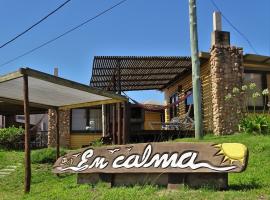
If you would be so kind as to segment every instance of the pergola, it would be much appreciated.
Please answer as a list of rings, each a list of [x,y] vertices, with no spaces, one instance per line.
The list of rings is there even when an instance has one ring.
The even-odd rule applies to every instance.
[[[162,90],[176,80],[179,80],[179,77],[186,73],[191,73],[191,58],[186,56],[182,57],[176,56],[95,56],[94,58],[92,70],[92,77],[90,83],[91,86],[111,91],[118,91],[119,94],[121,90],[122,91],[147,90]]]
[[[5,105],[0,107],[0,113],[6,113],[10,108],[12,113],[16,113],[24,111],[25,121],[25,192],[30,192],[30,187],[31,173],[29,125],[30,121],[29,117],[31,113],[39,112],[50,109],[55,109],[56,111],[57,120],[56,124],[57,130],[56,139],[57,157],[59,157],[59,110],[96,105],[108,104],[126,102],[126,98],[120,95],[75,82],[48,74],[28,68],[22,68],[17,71],[0,77],[0,105]]]

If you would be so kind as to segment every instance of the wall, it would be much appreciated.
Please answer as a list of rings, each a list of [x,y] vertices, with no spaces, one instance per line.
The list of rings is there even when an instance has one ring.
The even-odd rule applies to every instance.
[[[98,140],[102,137],[102,133],[95,133],[97,134],[89,133],[72,133],[70,136],[70,147],[71,149],[82,148],[80,147],[89,145],[92,142],[96,140]]]
[[[88,145],[93,141],[101,138],[102,134],[103,133],[94,133],[96,134],[90,133],[76,133],[70,132],[70,111],[69,109],[67,110],[60,110],[59,113],[60,116],[59,121],[60,141],[60,145],[61,147],[72,148],[80,148],[85,145]],[[49,116],[48,121],[48,146],[52,147],[56,146],[56,111],[54,110],[49,110],[48,115]]]
[[[70,110],[59,110],[59,129],[60,139],[59,137],[61,147],[69,147],[70,145]],[[56,111],[52,109],[51,108],[48,112],[48,146],[52,147],[56,146],[56,119],[57,121],[56,115]]]
[[[211,84],[210,67],[209,62],[207,62],[202,65],[201,66],[201,72],[202,94],[202,98],[203,106],[202,104],[203,114],[203,119],[204,129],[208,131],[212,131],[212,109],[211,94],[210,96],[211,90]],[[169,87],[167,87],[164,91],[165,97],[165,101],[168,105],[170,96],[177,92],[179,87],[182,87],[182,91],[180,91],[179,98],[181,98],[185,96],[185,92],[192,88],[192,76],[190,72],[189,74],[179,78],[179,81],[176,82]],[[179,105],[179,117],[182,118],[186,114],[185,107],[185,103],[183,100]],[[169,113],[169,109],[165,109],[165,121],[168,122],[170,121]]]
[[[157,122],[161,123],[161,117],[162,113],[158,112],[149,111],[145,111],[144,114],[144,130],[161,130],[161,124],[151,124],[151,122]]]

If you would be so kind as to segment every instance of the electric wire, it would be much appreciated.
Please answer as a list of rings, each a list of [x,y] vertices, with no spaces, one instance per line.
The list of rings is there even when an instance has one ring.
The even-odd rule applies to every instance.
[[[51,12],[41,19],[32,25],[22,32],[17,35],[13,38],[6,42],[0,46],[0,49],[4,47],[14,41],[20,37],[25,34],[36,26],[38,25],[45,20],[50,16],[59,10],[63,7],[72,0],[68,0],[66,1]]]
[[[1,64],[0,63],[0,67],[1,67],[10,63],[31,53],[53,42],[61,38],[70,33],[83,26],[99,17],[115,8],[119,6],[129,0],[123,0],[106,9],[101,12],[93,17],[92,17],[88,19],[82,23],[72,28],[56,37],[47,41],[36,47],[20,55]]]
[[[251,42],[246,35],[237,28],[223,13],[216,3],[215,4],[214,0],[210,0],[214,7],[220,12],[222,16],[229,25],[240,35],[244,38],[249,45],[252,50],[257,54],[258,54],[255,48]]]

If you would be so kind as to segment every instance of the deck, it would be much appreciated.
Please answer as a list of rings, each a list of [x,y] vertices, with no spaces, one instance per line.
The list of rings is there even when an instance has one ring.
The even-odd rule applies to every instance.
[[[195,131],[193,130],[142,130],[144,131],[140,131],[132,132],[130,133],[129,142],[132,143],[151,142],[159,142],[171,140],[178,138],[187,138],[194,137],[195,135]]]

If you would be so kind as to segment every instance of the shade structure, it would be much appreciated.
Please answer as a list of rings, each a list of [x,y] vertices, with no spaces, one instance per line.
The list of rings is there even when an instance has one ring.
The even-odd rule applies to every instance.
[[[59,110],[60,109],[72,108],[79,107],[102,104],[121,102],[128,101],[125,97],[116,94],[68,80],[47,74],[42,72],[27,68],[22,68],[17,71],[0,77],[0,104],[4,102],[4,106],[0,106],[0,112],[9,112],[4,108],[10,109],[16,113],[16,109],[21,110],[23,109],[25,120],[25,135],[24,139],[25,153],[25,179],[24,190],[26,194],[30,191],[31,179],[31,157],[30,148],[31,150],[30,141],[30,117],[31,107],[44,109],[55,108],[56,112],[56,159],[60,156]],[[15,104],[16,106],[10,106],[10,104]]]
[[[151,90],[161,90],[184,73],[191,72],[191,58],[186,56],[182,57],[176,56],[95,56],[93,61],[92,76],[90,83],[91,86],[108,90],[114,91]]]
[[[44,108],[49,108],[56,107],[60,109],[63,108],[68,108],[79,107],[83,104],[102,104],[118,102],[127,100],[125,97],[109,92],[96,88],[85,85],[65,79],[48,74],[28,68],[22,68],[17,71],[0,77],[0,99],[3,103],[7,103],[22,104],[23,100],[23,76],[28,75],[29,100],[30,106],[35,107]]]

